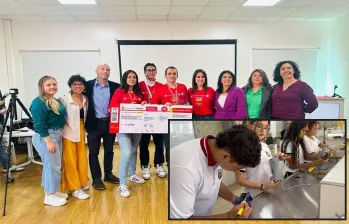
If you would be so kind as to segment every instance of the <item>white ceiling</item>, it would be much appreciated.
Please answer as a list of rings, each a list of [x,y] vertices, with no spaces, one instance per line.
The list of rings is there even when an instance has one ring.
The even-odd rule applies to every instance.
[[[62,5],[56,0],[0,0],[0,18],[14,20],[45,21],[110,21],[155,20],[159,21],[168,20],[172,21],[185,20],[201,20],[250,21],[330,21],[339,17],[349,14],[349,0],[282,0],[273,7],[245,7],[241,5],[247,0],[96,0],[97,5]]]

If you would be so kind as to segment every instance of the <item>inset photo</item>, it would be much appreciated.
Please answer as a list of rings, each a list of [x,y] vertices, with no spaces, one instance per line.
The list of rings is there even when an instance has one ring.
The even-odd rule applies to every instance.
[[[264,219],[283,220],[287,219],[308,220],[331,220],[346,219],[346,159],[347,145],[346,120],[279,120],[275,121],[261,120],[246,120],[242,121],[218,120],[197,121],[179,120],[169,120],[170,153],[169,174],[169,220],[188,219],[192,220],[227,219]]]

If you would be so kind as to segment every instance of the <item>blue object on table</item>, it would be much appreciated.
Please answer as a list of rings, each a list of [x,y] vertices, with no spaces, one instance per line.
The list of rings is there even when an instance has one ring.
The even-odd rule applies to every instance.
[[[251,204],[253,200],[253,199],[249,192],[245,193],[242,193],[239,198],[234,201],[233,204],[236,206],[241,203],[245,200],[250,207],[251,205]]]

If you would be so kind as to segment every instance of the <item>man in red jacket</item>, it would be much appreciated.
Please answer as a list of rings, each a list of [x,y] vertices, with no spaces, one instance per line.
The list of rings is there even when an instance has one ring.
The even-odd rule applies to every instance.
[[[166,173],[163,166],[164,160],[164,143],[161,134],[143,134],[139,145],[140,147],[140,160],[142,171],[142,175],[145,180],[150,179],[150,170],[151,166],[149,164],[149,151],[148,149],[151,136],[153,137],[153,141],[155,145],[154,166],[159,177],[166,177]],[[144,73],[147,80],[139,82],[140,87],[143,99],[149,103],[151,103],[152,98],[156,93],[158,91],[162,88],[163,84],[156,81],[157,69],[154,63],[147,63],[144,67]]]

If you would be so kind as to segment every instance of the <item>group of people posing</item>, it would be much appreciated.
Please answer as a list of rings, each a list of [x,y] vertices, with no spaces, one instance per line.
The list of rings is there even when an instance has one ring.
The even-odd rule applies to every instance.
[[[281,152],[272,155],[268,145],[264,142],[270,130],[270,121],[265,120],[251,120],[242,125],[236,125],[213,136],[208,136],[183,143],[171,149],[170,178],[170,218],[179,219],[233,219],[238,218],[237,213],[239,209],[245,208],[239,218],[246,218],[250,216],[252,209],[246,202],[234,207],[227,213],[212,215],[211,211],[217,200],[218,196],[232,203],[238,198],[222,183],[222,169],[229,171],[234,171],[237,184],[244,187],[244,192],[249,192],[254,197],[263,192],[278,187],[282,184],[282,180],[273,180],[269,160],[274,157],[284,160],[287,171],[284,178],[288,177],[301,169],[306,170],[312,167],[318,167],[324,164],[326,157],[318,158],[318,151],[327,146],[316,138],[318,125],[316,121],[293,121],[287,129],[281,145]]]
[[[150,178],[149,152],[148,147],[151,135],[147,134],[132,134],[120,133],[116,135],[109,132],[110,110],[110,105],[116,106],[122,103],[174,105],[193,105],[193,119],[235,119],[258,118],[292,119],[303,118],[305,112],[310,113],[315,110],[318,104],[312,89],[305,83],[300,80],[300,72],[296,63],[289,61],[284,61],[277,64],[274,73],[274,79],[278,84],[271,86],[265,73],[261,69],[253,71],[246,86],[241,89],[237,87],[235,75],[230,71],[224,71],[220,74],[216,92],[208,84],[208,77],[204,70],[199,69],[194,72],[192,80],[192,87],[188,89],[185,85],[177,82],[179,74],[177,69],[171,65],[165,71],[166,84],[156,81],[157,69],[155,64],[147,63],[144,67],[145,81],[139,82],[139,77],[135,71],[129,70],[122,75],[121,85],[109,80],[110,70],[108,65],[99,65],[96,70],[97,78],[89,81],[78,75],[72,76],[68,82],[70,93],[58,99],[55,95],[58,89],[55,77],[45,76],[40,79],[38,84],[39,96],[34,99],[30,107],[34,123],[33,145],[40,155],[43,162],[43,173],[42,184],[45,189],[45,204],[59,206],[66,204],[68,195],[60,192],[72,191],[72,196],[81,199],[86,199],[90,196],[84,191],[88,189],[88,178],[87,167],[89,162],[92,179],[92,185],[95,189],[102,190],[106,189],[102,179],[102,174],[98,158],[101,142],[103,138],[104,154],[104,181],[119,184],[118,191],[122,197],[131,196],[127,183],[129,181],[141,184]],[[159,177],[167,177],[164,167],[165,158],[164,145],[166,150],[166,161],[169,165],[169,141],[168,134],[152,134],[155,145],[154,166]],[[122,158],[120,162],[120,179],[112,174],[113,162],[113,148],[116,136],[121,150]],[[142,172],[142,177],[136,175],[137,149],[140,145],[140,156]],[[86,132],[89,151],[88,162],[85,147],[85,134]]]

